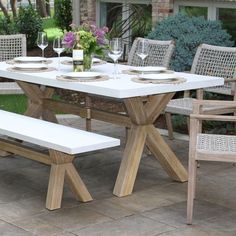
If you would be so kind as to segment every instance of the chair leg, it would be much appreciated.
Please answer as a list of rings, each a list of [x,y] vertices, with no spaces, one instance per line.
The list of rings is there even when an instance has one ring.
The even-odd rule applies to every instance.
[[[187,117],[187,123],[188,135],[190,132],[190,117]]]
[[[166,125],[167,125],[168,135],[169,139],[172,139],[170,140],[174,139],[173,134],[173,127],[171,117],[171,113],[167,112],[165,112]]]
[[[188,186],[188,190],[187,207],[187,224],[192,224],[193,210],[194,200],[195,196],[196,182],[196,170],[197,164],[196,160],[195,160],[191,158],[189,161],[189,173]]]
[[[91,108],[90,110],[91,106],[91,99],[87,94],[85,97],[85,107],[87,111],[86,120],[86,131],[90,131],[92,130],[91,125],[92,121],[91,120]]]

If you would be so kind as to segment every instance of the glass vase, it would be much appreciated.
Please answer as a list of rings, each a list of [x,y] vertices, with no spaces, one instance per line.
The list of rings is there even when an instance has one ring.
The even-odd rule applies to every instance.
[[[84,62],[83,60],[84,66],[84,71],[89,71],[91,69],[92,63],[92,54],[84,53]]]

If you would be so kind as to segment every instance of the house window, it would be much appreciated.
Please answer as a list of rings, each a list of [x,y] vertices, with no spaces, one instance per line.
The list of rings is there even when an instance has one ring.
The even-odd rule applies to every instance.
[[[174,3],[174,13],[176,14],[179,12],[186,12],[188,15],[193,16],[203,16],[209,20],[221,20],[222,22],[223,28],[227,30],[230,35],[232,36],[232,40],[234,40],[236,46],[236,1],[226,1],[200,0],[196,1],[192,0],[175,0]]]
[[[217,8],[217,18],[222,22],[223,26],[223,28],[225,28],[232,37],[232,38],[236,43],[236,9],[224,8]]]
[[[192,16],[196,17],[203,16],[206,20],[207,18],[207,11],[208,11],[207,7],[190,6],[189,6],[179,6],[179,12],[184,13],[188,14],[187,15],[192,17]]]
[[[111,31],[112,37],[122,37],[124,42],[129,46],[131,45],[134,38],[138,36],[143,37],[147,35],[151,31],[152,23],[152,9],[151,0],[144,1],[140,0],[127,1],[117,0],[101,0],[97,2],[97,22],[99,22],[100,26],[107,26]]]

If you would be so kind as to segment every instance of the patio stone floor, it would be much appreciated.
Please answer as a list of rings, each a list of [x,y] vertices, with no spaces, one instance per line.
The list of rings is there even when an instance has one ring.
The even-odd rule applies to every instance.
[[[112,193],[124,146],[125,134],[124,128],[102,122],[92,121],[93,131],[122,139],[122,143],[120,147],[79,155],[75,162],[76,167],[94,199],[94,201],[87,203],[77,202],[70,191],[65,187],[61,209],[53,211],[45,210],[45,201],[50,167],[19,157],[0,158],[0,236],[29,236],[33,235],[48,236],[137,236],[158,236],[236,236],[236,165],[221,163],[202,163],[198,171],[198,181],[193,224],[192,226],[186,225],[186,194],[187,184],[174,182],[164,172],[157,161],[150,155],[144,153],[132,195],[121,198],[115,197]],[[167,141],[187,168],[188,150],[188,142],[179,140],[170,141],[166,137]],[[62,117],[59,122],[77,127],[85,128],[84,119]]]

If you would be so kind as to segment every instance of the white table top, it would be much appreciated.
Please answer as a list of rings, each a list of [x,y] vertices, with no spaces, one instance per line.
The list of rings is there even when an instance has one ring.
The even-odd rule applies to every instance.
[[[61,64],[61,70],[59,71],[56,70],[52,71],[36,73],[16,72],[9,71],[6,69],[13,66],[4,62],[0,62],[0,76],[15,80],[23,81],[33,83],[45,85],[53,87],[66,89],[83,92],[105,96],[117,98],[124,98],[157,94],[187,90],[215,86],[219,85],[223,85],[224,81],[223,78],[217,77],[196,75],[187,73],[176,73],[177,77],[182,77],[187,79],[187,81],[182,83],[176,84],[149,84],[133,82],[131,78],[135,77],[135,75],[119,74],[120,79],[111,79],[103,81],[91,82],[80,82],[64,81],[56,79],[56,75],[57,76],[68,73],[72,71],[72,65],[65,65]],[[98,65],[93,66],[92,71],[100,72],[104,74],[112,76],[113,68],[113,64],[107,63],[106,64]],[[118,68],[119,71],[126,70],[130,68],[130,66],[124,65],[119,65]],[[49,58],[53,59],[53,63],[48,66],[57,68],[57,58]]]

